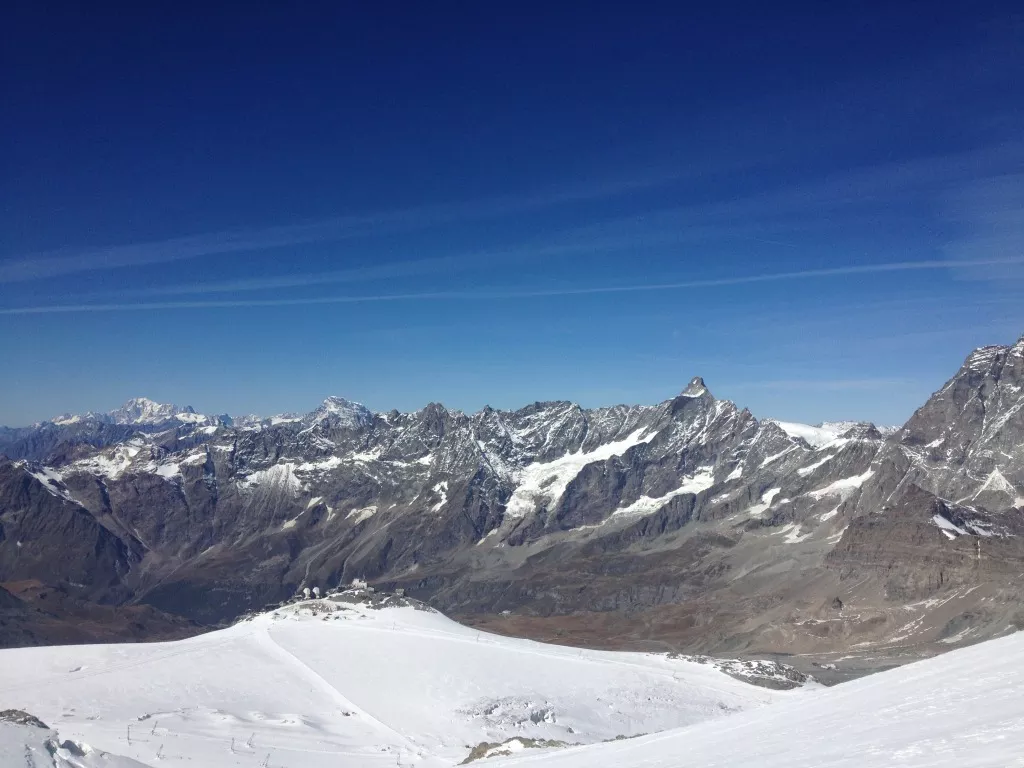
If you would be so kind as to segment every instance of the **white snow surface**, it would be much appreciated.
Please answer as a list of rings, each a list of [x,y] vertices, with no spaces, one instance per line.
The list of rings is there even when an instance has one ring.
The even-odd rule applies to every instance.
[[[835,454],[828,454],[811,465],[803,467],[797,469],[797,474],[801,476],[806,476],[814,472],[818,468],[835,457]]]
[[[528,752],[487,762],[490,767],[535,766],[539,768],[859,768],[1022,768],[1024,761],[1024,633],[1018,633],[825,689],[811,691],[768,708],[738,714],[669,732],[630,740],[528,756]]]
[[[817,499],[825,496],[838,495],[844,500],[856,490],[862,486],[864,482],[874,474],[874,471],[869,469],[862,474],[837,480],[827,486],[808,492],[807,495]]]
[[[956,525],[941,515],[935,514],[932,518],[932,522],[941,529],[946,536],[951,539],[959,535],[967,535],[967,532]]]
[[[283,462],[264,469],[255,471],[244,477],[237,480],[238,488],[251,489],[258,488],[268,491],[278,491],[297,496],[305,487],[301,480],[296,477],[295,472],[303,467],[297,467],[293,462]]]
[[[322,422],[331,416],[340,424],[353,429],[368,424],[374,416],[366,407],[359,403],[335,396],[330,396],[314,411],[302,418],[303,422],[314,424]]]
[[[176,462],[171,461],[166,463],[152,462],[147,463],[143,468],[146,472],[154,474],[166,480],[172,480],[180,476],[180,465]]]
[[[990,473],[975,495],[975,498],[985,491],[1001,492],[1011,496],[1015,495],[1015,487],[1003,476],[998,467],[995,467]]]
[[[35,471],[30,471],[29,474],[39,481],[50,494],[67,500],[74,501],[72,497],[63,486],[63,476],[56,470],[45,466]]]
[[[704,467],[697,470],[693,475],[684,477],[681,485],[677,488],[660,497],[651,497],[644,494],[628,505],[615,510],[612,516],[641,516],[656,512],[675,497],[684,494],[698,494],[714,485],[713,467]]]
[[[133,438],[125,442],[104,450],[88,458],[75,461],[62,470],[65,474],[84,473],[102,476],[111,479],[116,479],[125,473],[131,466],[134,459],[147,444],[143,438]]]
[[[346,515],[347,518],[352,520],[353,524],[357,524],[373,516],[378,510],[377,505],[372,505],[362,508],[354,509]]]
[[[522,517],[538,508],[542,504],[552,508],[561,497],[568,485],[586,465],[624,454],[627,450],[654,437],[654,432],[644,438],[645,428],[640,428],[621,440],[602,445],[592,451],[567,454],[549,462],[538,462],[528,465],[519,472],[519,484],[506,506],[506,515],[513,518]]]
[[[145,768],[144,764],[134,760],[93,749],[91,745],[59,739],[52,730],[29,726],[0,722],[0,766],[24,768]]]
[[[153,766],[171,763],[203,768],[268,764],[277,768],[369,768],[400,765],[433,768],[458,764],[480,742],[501,743],[514,738],[547,738],[572,743],[594,743],[619,736],[664,730],[807,696],[809,690],[773,691],[742,683],[708,665],[654,654],[587,651],[488,634],[459,625],[437,613],[406,607],[375,609],[325,600],[297,603],[216,632],[177,642],[10,649],[0,651],[0,697],[49,723],[61,736]]]
[[[319,461],[313,462],[305,462],[296,466],[294,471],[308,473],[329,471],[335,469],[344,463],[340,457],[335,456],[331,456]]]
[[[819,447],[833,441],[850,428],[854,424],[847,422],[826,422],[819,426],[815,426],[799,423],[787,422],[771,419],[765,421],[771,421],[792,437],[800,437],[813,447]]]
[[[781,488],[777,487],[765,491],[762,495],[759,503],[752,505],[747,511],[751,517],[759,517],[770,508],[775,497],[781,492]]]
[[[52,423],[58,426],[68,426],[83,421],[83,416],[75,414],[66,414],[50,419]]]
[[[432,511],[437,512],[447,503],[447,498],[448,484],[447,480],[442,480],[433,487],[433,492],[439,496],[439,501],[432,506]]]

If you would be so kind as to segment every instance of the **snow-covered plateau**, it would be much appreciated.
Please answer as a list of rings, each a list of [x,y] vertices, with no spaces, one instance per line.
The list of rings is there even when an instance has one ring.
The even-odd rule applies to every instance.
[[[655,654],[587,651],[478,632],[410,601],[396,608],[329,598],[296,603],[247,619],[230,628],[171,643],[64,646],[0,650],[0,708],[13,707],[37,717],[53,730],[51,742],[72,747],[50,758],[39,729],[14,729],[2,723],[0,765],[23,766],[29,753],[37,766],[154,766],[173,762],[206,767],[262,765],[287,768],[457,765],[473,755],[487,761],[535,743],[543,751],[677,728],[806,696],[814,684],[786,691],[755,686],[720,672],[713,664]]]
[[[706,659],[584,650],[477,632],[409,601],[365,603],[329,598],[296,603],[246,619],[230,628],[172,643],[43,647],[0,650],[0,703],[37,716],[49,730],[0,722],[0,766],[76,768],[154,766],[177,762],[199,767],[248,766],[303,768],[358,766],[453,766],[467,761],[496,766],[682,768],[891,768],[1024,767],[1024,634],[1019,633],[827,689],[810,682],[789,691],[742,683]]]

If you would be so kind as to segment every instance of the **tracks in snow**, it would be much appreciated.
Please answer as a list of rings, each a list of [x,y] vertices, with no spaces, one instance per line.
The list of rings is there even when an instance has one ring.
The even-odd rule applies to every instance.
[[[312,668],[277,642],[272,635],[272,627],[267,627],[264,631],[255,633],[254,637],[259,645],[279,658],[334,701],[342,710],[353,712],[388,735],[408,752],[408,756],[417,761],[424,768],[440,768],[448,766],[448,762],[435,757],[402,733],[375,717],[352,702]]]

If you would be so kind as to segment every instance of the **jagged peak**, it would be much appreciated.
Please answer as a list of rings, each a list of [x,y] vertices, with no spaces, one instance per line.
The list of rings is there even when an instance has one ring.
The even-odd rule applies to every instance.
[[[695,376],[690,381],[686,388],[682,391],[681,396],[688,397],[700,397],[706,394],[710,395],[703,378],[699,376]]]
[[[416,413],[424,417],[431,417],[435,416],[442,417],[450,413],[446,407],[441,403],[432,401],[418,411]]]
[[[968,355],[961,369],[977,370],[988,367],[998,358],[1003,355],[1024,356],[1024,334],[1012,345],[987,345],[976,348]]]
[[[364,407],[362,404],[355,401],[352,401],[344,397],[335,395],[330,395],[325,398],[322,404],[325,405],[353,406]]]
[[[842,438],[857,440],[883,440],[884,434],[876,425],[871,422],[859,422],[854,424],[840,434]]]
[[[332,395],[325,398],[321,404],[316,410],[328,413],[342,413],[363,412],[370,413],[369,409],[361,403],[339,396]]]
[[[355,426],[368,423],[372,419],[373,413],[362,404],[339,396],[328,396],[317,409],[307,415],[305,421],[318,422],[333,416],[340,421]]]
[[[988,345],[976,348],[970,353],[966,359],[965,364],[969,364],[980,361],[987,362],[1002,353],[1006,352],[1010,348],[1004,345]]]

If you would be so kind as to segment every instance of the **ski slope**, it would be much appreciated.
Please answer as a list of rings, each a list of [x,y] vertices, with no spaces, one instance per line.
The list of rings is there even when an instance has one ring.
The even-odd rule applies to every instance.
[[[501,744],[515,737],[578,744],[670,729],[809,695],[806,690],[774,691],[740,682],[707,665],[648,654],[585,651],[477,632],[434,612],[408,607],[375,607],[323,600],[294,604],[216,632],[173,643],[49,647],[0,650],[0,709],[17,708],[36,715],[65,739],[145,765],[238,766],[289,768],[404,766],[438,767],[459,764],[482,742]]]
[[[827,689],[818,689],[771,708],[743,713],[666,733],[615,743],[563,750],[532,758],[501,758],[487,763],[492,768],[619,768],[923,768],[1020,768],[1024,761],[1024,635],[1019,633]]]

